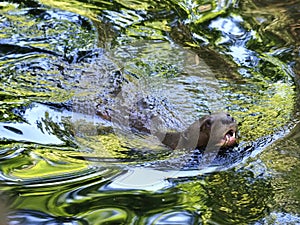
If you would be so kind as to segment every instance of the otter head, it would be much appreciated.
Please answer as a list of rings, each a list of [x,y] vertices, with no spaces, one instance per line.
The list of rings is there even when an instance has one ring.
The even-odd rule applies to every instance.
[[[222,112],[220,113],[216,113],[202,117],[199,121],[200,123],[200,130],[199,137],[197,145],[198,148],[202,148],[208,146],[217,146],[221,148],[224,147],[232,147],[237,144],[237,124],[234,118],[226,113]]]

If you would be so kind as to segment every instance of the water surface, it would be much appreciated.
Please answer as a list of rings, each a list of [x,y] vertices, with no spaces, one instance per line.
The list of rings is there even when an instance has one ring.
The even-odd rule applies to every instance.
[[[300,223],[299,212],[299,110],[299,3],[295,1],[278,2],[244,1],[208,1],[204,3],[185,1],[44,1],[9,1],[0,3],[0,143],[0,213],[7,215],[8,224],[294,224]],[[154,97],[166,119],[178,118],[177,128],[182,129],[199,117],[213,111],[229,111],[239,122],[240,145],[229,154],[217,159],[208,167],[199,169],[200,153],[172,152],[151,135],[135,133],[126,127],[127,117],[122,105],[133,105],[148,96]],[[120,73],[129,81],[122,88],[122,93],[108,103],[122,114],[118,117],[126,126],[119,126],[102,119],[96,115],[97,106],[107,91],[110,77]]]

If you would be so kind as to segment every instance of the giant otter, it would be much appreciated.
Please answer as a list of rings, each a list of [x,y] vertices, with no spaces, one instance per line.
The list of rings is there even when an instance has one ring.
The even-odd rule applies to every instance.
[[[218,113],[214,113],[203,117],[191,124],[188,128],[183,131],[177,131],[163,132],[155,129],[151,130],[146,128],[145,123],[148,123],[148,121],[143,121],[144,117],[136,117],[134,118],[130,117],[130,123],[129,125],[137,131],[154,134],[163,144],[173,149],[193,149],[197,148],[199,149],[207,147],[208,145],[213,146],[220,148],[228,147],[232,147],[237,144],[237,124],[234,118],[228,114],[223,112]],[[103,119],[111,121],[112,119],[108,114],[104,114],[98,113]]]
[[[181,132],[167,132],[163,134],[158,131],[155,135],[158,136],[163,144],[173,149],[178,149],[183,148],[187,149],[196,148],[200,149],[208,146],[208,145],[221,148],[226,147],[231,147],[236,145],[237,141],[236,137],[237,128],[237,124],[234,118],[228,114],[223,112],[222,112],[204,116],[193,123],[185,130]]]
[[[111,75],[110,84],[107,94],[108,97],[102,98],[102,100],[97,106],[97,114],[104,119],[118,123],[125,122],[127,126],[139,132],[150,133],[158,137],[159,140],[165,145],[173,149],[191,149],[209,147],[216,147],[221,148],[234,146],[237,142],[236,136],[237,126],[235,119],[228,114],[223,112],[207,115],[194,122],[183,131],[174,131],[174,127],[176,128],[180,127],[180,120],[174,116],[174,108],[172,108],[166,99],[159,100],[159,97],[154,97],[150,96],[142,97],[131,102],[124,104],[125,99],[122,94],[123,83],[129,83],[120,72],[116,72]],[[159,129],[159,124],[172,125],[171,131],[163,131]],[[114,104],[115,108],[112,107]]]

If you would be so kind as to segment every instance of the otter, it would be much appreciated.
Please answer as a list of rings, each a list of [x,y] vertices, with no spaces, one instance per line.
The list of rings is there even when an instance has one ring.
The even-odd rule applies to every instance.
[[[171,131],[161,132],[158,128],[161,123],[173,128],[182,127],[182,122],[174,115],[174,111],[176,111],[168,101],[167,99],[162,99],[158,96],[142,96],[138,99],[130,104],[124,104],[124,98],[122,94],[123,84],[127,84],[131,82],[124,78],[122,72],[118,71],[111,74],[109,81],[110,83],[107,88],[106,97],[102,97],[99,103],[96,107],[96,114],[102,118],[102,119],[119,123],[125,122],[127,126],[138,132],[146,133],[155,135],[160,141],[163,144],[172,149],[199,149],[212,146],[220,148],[234,147],[237,143],[237,123],[235,119],[227,113],[223,112],[215,113],[204,116],[193,123],[184,130],[182,131]],[[154,124],[158,125],[153,128]]]
[[[164,134],[158,131],[155,134],[160,140],[163,144],[173,149],[190,149],[194,148],[201,149],[210,146],[222,148],[232,147],[237,144],[237,124],[236,120],[227,113],[222,112],[218,113],[212,113],[214,114],[204,116],[190,125],[187,129],[181,132],[167,132]]]
[[[219,112],[204,116],[190,125],[185,130],[181,131],[172,131],[162,132],[158,130],[152,130],[152,131],[145,126],[146,121],[143,120],[146,118],[140,117],[131,118],[129,125],[132,128],[136,131],[155,135],[160,141],[164,145],[172,149],[201,149],[207,147],[208,145],[220,148],[234,147],[237,143],[237,123],[235,119],[227,113],[223,112]],[[104,119],[110,121],[112,120],[111,116],[107,113],[103,114],[98,111],[98,115]]]

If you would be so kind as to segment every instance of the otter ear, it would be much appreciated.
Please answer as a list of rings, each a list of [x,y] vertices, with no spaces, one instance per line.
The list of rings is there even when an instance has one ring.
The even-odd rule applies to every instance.
[[[211,117],[209,116],[205,117],[207,118],[203,118],[203,120],[199,122],[201,123],[200,127],[200,131],[204,131],[210,129],[211,129],[211,128],[213,121]]]

